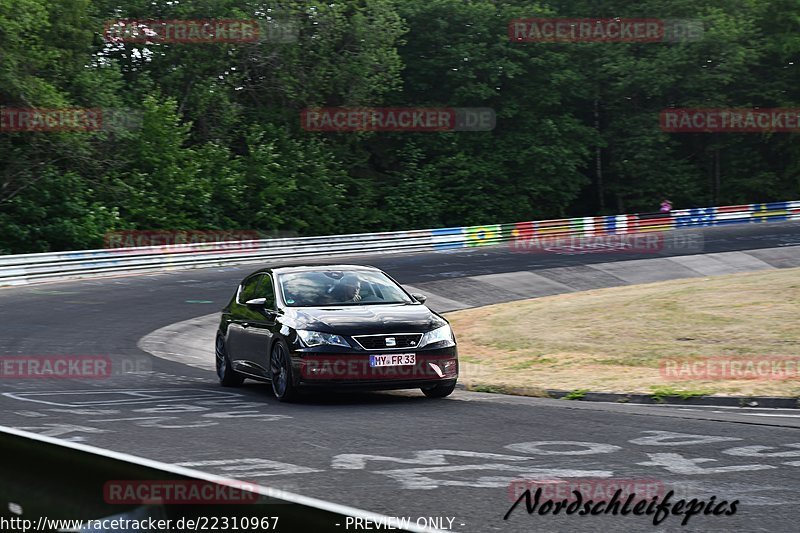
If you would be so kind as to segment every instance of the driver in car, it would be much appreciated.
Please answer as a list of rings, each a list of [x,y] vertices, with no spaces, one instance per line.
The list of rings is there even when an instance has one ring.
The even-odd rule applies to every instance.
[[[361,300],[360,289],[361,291],[361,281],[355,276],[350,275],[342,278],[337,285],[335,285],[331,291],[331,295],[336,303],[340,303],[357,302]]]

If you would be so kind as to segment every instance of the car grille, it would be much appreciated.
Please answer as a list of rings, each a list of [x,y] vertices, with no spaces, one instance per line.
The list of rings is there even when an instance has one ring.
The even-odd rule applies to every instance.
[[[423,334],[421,333],[412,333],[408,334],[391,334],[369,335],[362,335],[353,337],[360,346],[367,350],[378,350],[409,349],[417,347]],[[394,339],[394,345],[390,339]]]

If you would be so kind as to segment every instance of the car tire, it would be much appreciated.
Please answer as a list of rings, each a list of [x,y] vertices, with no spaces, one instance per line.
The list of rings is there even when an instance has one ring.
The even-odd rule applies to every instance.
[[[227,351],[223,337],[219,334],[215,343],[216,365],[216,370],[220,385],[227,387],[237,387],[242,385],[245,377],[233,370]]]
[[[293,381],[292,366],[289,351],[286,345],[282,340],[278,340],[273,344],[270,356],[270,373],[273,392],[278,400],[282,402],[291,402],[297,399],[299,392]]]
[[[441,383],[429,388],[421,388],[422,392],[429,398],[443,398],[450,395],[454,391],[456,384],[456,380],[448,383]]]

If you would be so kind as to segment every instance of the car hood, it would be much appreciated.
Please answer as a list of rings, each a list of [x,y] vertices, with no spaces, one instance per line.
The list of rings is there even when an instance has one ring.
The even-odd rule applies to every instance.
[[[425,332],[445,324],[444,319],[423,305],[417,304],[401,304],[397,305],[363,305],[317,308],[305,308],[291,309],[289,313],[293,319],[295,328],[347,335],[374,333],[408,333]]]

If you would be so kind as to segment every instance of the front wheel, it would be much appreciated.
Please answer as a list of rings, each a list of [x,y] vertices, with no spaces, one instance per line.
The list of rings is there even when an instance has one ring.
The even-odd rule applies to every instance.
[[[282,402],[292,402],[297,398],[298,394],[297,387],[293,384],[291,362],[288,350],[282,341],[278,340],[273,346],[270,359],[270,365],[272,389],[277,399]]]
[[[421,388],[422,392],[429,398],[443,398],[450,395],[454,391],[456,384],[455,380],[449,383],[441,383],[429,388]]]
[[[240,374],[233,370],[230,361],[225,345],[224,339],[221,335],[217,337],[215,350],[216,354],[216,371],[221,385],[228,387],[236,387],[242,385],[245,378]]]

